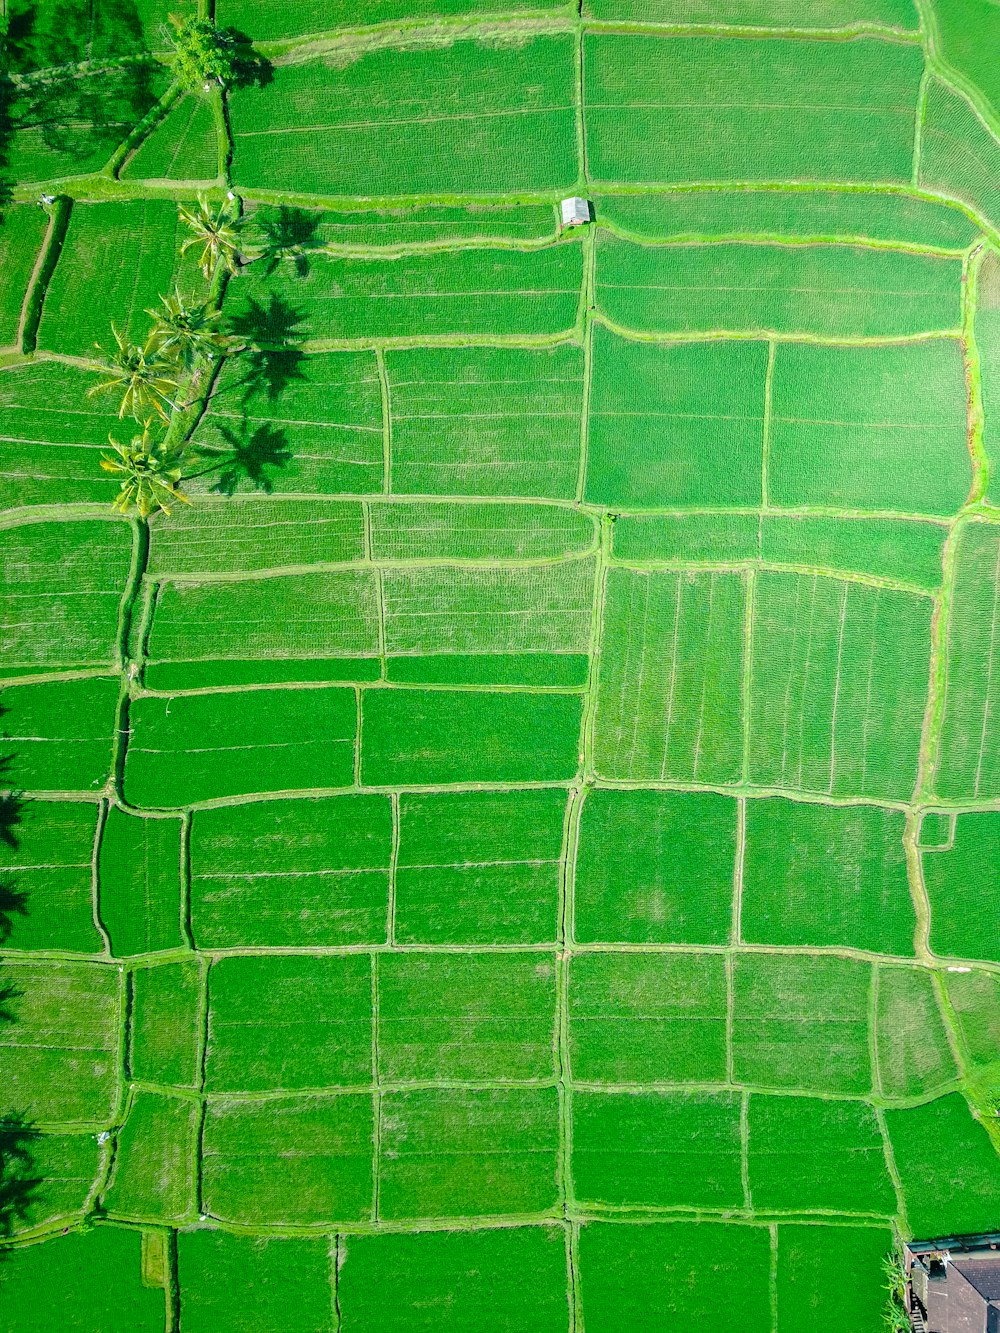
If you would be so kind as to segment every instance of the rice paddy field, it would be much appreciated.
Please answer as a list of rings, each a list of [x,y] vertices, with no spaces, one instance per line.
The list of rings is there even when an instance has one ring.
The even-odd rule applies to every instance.
[[[413,0],[95,0],[0,0],[8,24],[0,89],[0,1295],[0,1333],[705,1333],[738,1324],[747,1333],[877,1333],[888,1299],[882,1261],[900,1239],[1000,1231],[1000,77],[1000,9],[985,0]],[[116,329],[141,342],[160,295],[204,289],[177,209],[203,196],[240,214],[243,265],[211,289],[232,342],[184,406],[186,434],[214,461],[185,484],[192,503],[145,521],[111,509],[118,483],[98,466],[109,435],[129,434],[112,397],[91,395]],[[167,11],[240,29],[259,51],[258,76],[199,97],[171,82]],[[559,199],[589,199],[592,222],[564,228]]]

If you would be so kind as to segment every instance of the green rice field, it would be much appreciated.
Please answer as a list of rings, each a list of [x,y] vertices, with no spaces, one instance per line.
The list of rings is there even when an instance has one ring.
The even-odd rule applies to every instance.
[[[884,1261],[901,1240],[1000,1231],[1000,81],[1000,8],[986,0],[487,0],[0,0],[0,1333],[711,1333],[737,1325],[747,1333],[879,1333],[888,1302]],[[121,514],[101,453],[142,429],[101,386],[118,336],[143,345],[161,296],[205,304],[223,343],[164,396],[171,430],[195,459],[173,513]],[[236,28],[258,53],[231,85],[186,92],[170,67],[170,14]],[[205,277],[183,213],[202,198],[231,217],[240,260]],[[591,223],[565,227],[558,205],[571,194],[591,201]]]

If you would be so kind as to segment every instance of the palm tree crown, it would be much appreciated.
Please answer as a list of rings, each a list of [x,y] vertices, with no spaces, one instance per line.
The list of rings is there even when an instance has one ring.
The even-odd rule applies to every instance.
[[[181,255],[194,247],[202,247],[198,262],[203,276],[210,282],[220,265],[229,274],[237,273],[241,261],[240,248],[241,221],[228,200],[223,200],[214,211],[205,196],[199,196],[197,207],[193,209],[180,205],[179,217],[193,232],[181,245]]]
[[[138,420],[144,420],[152,411],[166,421],[168,408],[175,408],[174,398],[179,387],[176,364],[163,357],[153,338],[148,339],[144,345],[133,344],[112,324],[116,347],[108,356],[108,364],[104,371],[106,378],[88,391],[88,396],[115,390],[123,393],[118,415],[120,419],[130,414]]]
[[[135,507],[143,520],[159,510],[169,514],[174,503],[190,504],[190,500],[180,489],[183,444],[168,445],[164,440],[155,440],[151,433],[152,419],[145,421],[142,435],[134,437],[127,445],[108,437],[114,453],[102,455],[101,466],[103,470],[121,477],[120,492],[113,506],[124,514]]]
[[[207,304],[187,306],[177,289],[169,295],[160,297],[163,310],[146,310],[154,322],[149,342],[163,358],[175,358],[185,370],[192,370],[200,355],[210,359],[227,348],[229,340],[217,327],[222,314],[218,311],[212,311]]]

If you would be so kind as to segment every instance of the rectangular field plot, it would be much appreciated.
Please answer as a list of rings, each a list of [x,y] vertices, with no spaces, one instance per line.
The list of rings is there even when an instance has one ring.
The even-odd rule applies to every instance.
[[[895,1241],[889,1227],[857,1226],[781,1225],[778,1229],[776,1288],[777,1333],[796,1333],[817,1326],[817,1322],[829,1317],[840,1328],[860,1331],[877,1329],[885,1311],[885,1280],[883,1264]],[[827,1280],[831,1271],[852,1274],[852,1281],[832,1284]]]
[[[595,731],[595,766],[602,777],[638,780],[655,779],[718,783],[738,781],[741,769],[742,709],[741,693],[745,583],[741,575],[726,573],[653,573],[613,568],[608,575]]]
[[[164,1326],[164,1290],[146,1287],[142,1281],[142,1233],[137,1230],[101,1225],[44,1242],[12,1250],[5,1260],[3,1297],[12,1317],[8,1325],[11,1333],[45,1333],[45,1324],[76,1333],[161,1333]],[[39,1294],[44,1292],[44,1309],[39,1311]]]
[[[215,502],[203,496],[196,506],[153,519],[148,573],[152,575],[251,572],[294,565],[359,561],[364,555],[364,518],[360,502],[255,498],[227,497]]]
[[[372,557],[377,561],[480,561],[484,562],[551,561],[582,555],[594,550],[599,537],[594,518],[578,510],[554,505],[497,502],[467,503],[402,500],[384,503],[374,500],[370,505]]]
[[[130,1053],[131,1073],[136,1080],[192,1088],[200,1077],[203,1018],[201,1010],[205,970],[200,961],[186,960],[150,967],[137,967],[132,974]]]
[[[903,839],[905,821],[903,813],[859,805],[841,807],[777,799],[747,800],[741,919],[744,942],[781,945],[846,946],[881,953],[911,955],[916,922],[910,896]]]
[[[92,373],[79,367],[58,362],[30,362],[0,370],[0,412],[3,422],[0,438],[0,509],[45,503],[111,502],[118,488],[116,480],[100,470],[100,452],[107,449],[110,431],[121,441],[130,438],[118,420],[112,400],[88,399],[86,391],[98,382]]]
[[[996,1225],[997,1200],[1000,1195],[1000,1161],[990,1138],[982,1124],[973,1118],[963,1095],[956,1092],[912,1109],[888,1110],[885,1115],[896,1164],[901,1180],[909,1225],[916,1235],[953,1235],[984,1232]]]
[[[29,1128],[24,1135],[8,1119],[2,1131],[5,1148],[5,1185],[11,1196],[19,1201],[22,1178],[27,1177],[23,1209],[17,1210],[13,1218],[13,1232],[69,1224],[79,1220],[88,1210],[99,1176],[104,1168],[107,1150],[93,1133],[57,1134],[39,1134]],[[5,1269],[12,1252],[4,1251]],[[19,1161],[23,1150],[25,1160]]]
[[[979,266],[976,288],[977,302],[974,323],[974,335],[981,362],[981,388],[984,415],[983,430],[983,442],[989,461],[987,484],[987,498],[995,505],[999,493],[997,472],[1000,461],[1000,423],[996,420],[1000,409],[1000,280],[1000,256],[991,248],[985,251]]]
[[[408,953],[383,955],[375,959],[379,1001],[378,1040],[380,1078],[391,1083],[415,1081],[515,1081],[555,1079],[556,1004],[554,960],[546,955],[497,953],[452,955]]]
[[[372,1103],[370,1095],[354,1093],[322,1098],[296,1097],[209,1102],[204,1128],[202,1197],[205,1210],[222,1221],[252,1227],[332,1226],[369,1217],[372,1189]]]
[[[330,1333],[334,1330],[332,1303],[331,1244],[329,1238],[239,1236],[220,1230],[199,1229],[177,1234],[178,1277],[184,1333]]]
[[[346,26],[353,27],[358,23],[359,13],[349,0],[297,0],[294,5],[275,4],[273,0],[220,0],[220,22],[233,23],[254,35],[255,40],[270,41],[304,36]],[[414,19],[459,17],[465,15],[509,14],[524,9],[534,12],[560,7],[560,0],[375,0],[365,11],[364,19],[372,24]]]
[[[116,656],[119,607],[129,571],[132,548],[132,530],[125,523],[102,521],[32,523],[4,531],[0,563],[0,652],[1,670],[65,668],[113,665]]]
[[[193,1099],[167,1096],[159,1093],[140,1091],[134,1094],[125,1124],[118,1134],[114,1168],[101,1202],[112,1216],[164,1223],[176,1223],[189,1218],[194,1210],[195,1162],[200,1105]]]
[[[918,26],[918,15],[911,0],[808,0],[807,4],[798,0],[679,0],[591,0],[587,0],[584,12],[598,19],[683,24],[725,25],[785,29],[853,28],[863,23],[911,31]]]
[[[198,435],[204,457],[204,475],[189,488],[194,493],[216,492],[228,496],[243,492],[304,492],[310,494],[355,494],[381,490],[383,475],[382,407],[377,367],[373,355],[361,352],[334,352],[305,356],[294,345],[301,332],[295,328],[307,315],[296,296],[294,306],[274,294],[264,294],[241,305],[231,324],[243,336],[271,344],[275,349],[227,359],[219,376]],[[252,284],[245,277],[240,292]]]
[[[13,347],[18,343],[21,312],[36,259],[46,233],[48,222],[45,212],[39,207],[26,204],[5,208],[0,236],[0,267],[4,274],[4,286],[0,296],[0,346]]]
[[[554,1088],[433,1089],[396,1092],[382,1096],[380,1188],[380,1214],[384,1219],[480,1216],[542,1213],[555,1206],[559,1129],[558,1091]]]
[[[400,655],[386,658],[386,678],[390,683],[403,684],[453,686],[560,687],[568,689],[584,689],[588,680],[589,658],[585,653],[559,653],[531,652],[505,653],[476,652],[472,653],[436,653],[425,655]]]
[[[740,1322],[746,1333],[764,1333],[771,1328],[769,1288],[770,1240],[767,1227],[685,1221],[660,1223],[590,1223],[582,1228],[580,1238],[580,1291],[586,1308],[587,1333],[621,1333],[621,1329],[704,1330],[724,1328],[732,1318],[733,1292],[739,1290]]]
[[[400,493],[475,495],[518,495],[572,499],[576,491],[579,460],[583,380],[583,354],[580,346],[566,344],[550,349],[491,347],[426,348],[391,350],[386,355],[392,418],[392,491]]]
[[[947,978],[947,995],[957,1022],[958,1031],[969,1063],[975,1070],[976,1076],[995,1083],[1000,1070],[1000,978],[994,973],[972,971],[968,973],[949,974]]]
[[[126,180],[215,180],[220,170],[218,137],[212,104],[208,99],[196,95],[181,98],[128,159],[119,176]]]
[[[250,203],[246,216],[245,233],[254,251],[269,264],[291,257],[303,275],[308,269],[314,251],[327,246],[358,250],[377,248],[393,249],[448,243],[458,244],[496,240],[515,242],[554,240],[557,228],[556,212],[552,204],[415,204],[346,206],[340,209],[316,208]]]
[[[361,795],[316,799],[269,801],[198,811],[193,820],[191,842],[191,915],[196,944],[201,948],[328,946],[385,941],[391,838],[391,811],[388,797]]]
[[[496,248],[458,249],[406,254],[394,258],[318,257],[301,278],[288,263],[271,277],[249,269],[227,311],[235,330],[259,329],[262,342],[281,334],[287,343],[290,331],[296,337],[373,341],[396,338],[424,339],[438,335],[545,336],[568,335],[576,323],[583,273],[582,244],[571,240],[542,249],[526,251]]]
[[[879,1090],[884,1097],[902,1099],[921,1096],[940,1088],[956,1078],[956,1069],[929,970],[880,965],[876,975],[875,1044]]]
[[[772,503],[788,506],[809,505],[941,515],[953,514],[964,502],[972,480],[967,438],[965,382],[961,346],[955,339],[873,347],[830,347],[784,344],[777,348],[774,367],[769,464],[769,493]]]
[[[478,1333],[485,1327],[503,1328],[504,1333],[567,1333],[567,1284],[565,1232],[559,1227],[531,1227],[354,1236],[347,1239],[337,1290],[343,1330],[360,1333]],[[273,1333],[288,1333],[284,1326],[275,1326]],[[300,1333],[315,1333],[311,1324]],[[192,1333],[217,1333],[207,1328]]]
[[[739,1208],[744,1204],[741,1171],[740,1099],[736,1093],[633,1093],[575,1092],[573,1096],[573,1145],[572,1166],[575,1196],[587,1205],[678,1206],[710,1209]]]
[[[117,677],[6,686],[3,693],[3,713],[0,729],[4,750],[12,757],[4,777],[18,790],[94,792],[103,786],[111,766],[113,734],[120,684]]]
[[[109,811],[102,833],[98,869],[100,915],[116,956],[126,956],[182,947],[180,877],[181,873],[180,824],[176,819],[142,819],[113,806]]]
[[[601,234],[597,244],[597,299],[601,313],[618,328],[650,333],[747,332],[787,334],[796,333],[835,337],[868,336],[901,336],[929,331],[959,329],[961,260],[896,251],[835,244],[792,246],[760,244],[709,244],[685,246],[644,246]]]
[[[764,572],[757,579],[753,634],[752,703],[749,766],[751,780],[759,785],[798,788],[837,795],[906,800],[914,786],[928,678],[932,603],[910,593],[819,576]]]
[[[165,582],[159,590],[146,653],[152,662],[190,662],[196,679],[199,660],[261,659],[264,664],[277,660],[375,656],[378,651],[378,612],[375,574],[371,569],[318,572],[225,582]],[[275,607],[281,607],[280,617],[274,614]]]
[[[86,953],[102,952],[103,941],[94,923],[92,893],[92,856],[99,809],[93,804],[29,801],[18,804],[16,821],[0,842],[0,884],[4,885],[0,922],[0,943],[12,950],[60,949]]]
[[[356,723],[356,701],[353,689],[262,690],[165,698],[147,697],[135,701],[130,712],[132,734],[126,762],[126,798],[135,805],[173,807],[222,796],[302,789],[349,786],[352,782]]]
[[[272,83],[238,91],[232,101],[236,179],[244,186],[338,195],[391,196],[443,194],[499,194],[567,188],[577,177],[574,44],[570,35],[549,35],[505,46],[460,41],[435,48],[372,51],[342,65],[322,61],[278,66]]]
[[[508,792],[405,794],[400,798],[400,830],[395,901],[395,937],[399,943],[454,944],[523,944],[552,942],[556,936],[566,794],[561,788]]]
[[[664,515],[626,515],[616,517],[613,522],[613,557],[622,563],[656,562],[685,565],[702,564],[719,564],[732,565],[751,561],[758,556],[760,521],[758,512],[724,514],[695,512]]]
[[[143,342],[150,322],[145,310],[159,306],[158,294],[171,289],[178,268],[179,222],[176,204],[168,200],[139,200],[102,203],[75,203],[63,249],[46,296],[39,332],[39,347],[94,359],[96,343],[107,353],[115,346],[111,324],[134,342]]]
[[[734,974],[733,1056],[735,1081],[765,1088],[848,1095],[869,1093],[872,1081],[869,1052],[868,1016],[871,970],[868,965],[836,957],[768,954],[737,955]]]
[[[963,529],[959,538],[955,581],[947,627],[947,679],[944,716],[935,768],[934,785],[941,797],[979,799],[1000,796],[1000,709],[997,705],[1000,682],[1000,528],[973,523]]]
[[[388,569],[382,574],[386,652],[392,654],[496,652],[587,653],[590,643],[595,566],[590,559],[557,564],[499,569],[460,569],[450,568]]]
[[[707,954],[590,952],[573,956],[569,988],[569,1041],[574,1083],[634,1084],[726,1081],[726,1028],[727,988],[723,957]]]
[[[845,44],[716,36],[648,36],[590,33],[584,43],[584,105],[589,169],[597,181],[658,182],[737,180],[878,180],[910,183],[913,122],[923,63],[919,48],[863,39]]]
[[[227,957],[215,960],[209,975],[208,1041],[205,1060],[205,1086],[208,1093],[221,1093],[368,1086],[372,1079],[372,1002],[371,959],[364,954],[340,956],[287,956]]]
[[[978,228],[958,207],[896,194],[881,194],[831,189],[793,191],[758,188],[729,189],[722,186],[708,189],[667,191],[654,195],[609,195],[598,198],[597,209],[601,222],[640,240],[670,240],[694,242],[704,239],[732,238],[754,240],[788,237],[816,242],[833,240],[847,242],[887,241],[963,252],[976,240]]]
[[[957,817],[953,846],[948,850],[923,852],[922,857],[923,876],[931,911],[930,947],[936,955],[1000,961],[1000,937],[996,928],[1000,913],[1000,811],[962,813]]]
[[[12,0],[10,8],[13,16],[20,17],[30,8],[34,22],[21,32],[15,24],[16,43],[12,42],[11,65],[15,71],[24,72],[90,60],[97,61],[129,57],[138,58],[152,50],[163,51],[161,31],[174,0],[98,0],[81,8],[69,8],[60,0]],[[182,18],[193,14],[197,0],[181,0],[172,9]]]
[[[594,503],[638,507],[754,505],[760,504],[764,426],[764,387],[769,352],[763,343],[725,342],[660,345],[625,341],[598,325],[594,338],[586,491],[587,499]]]
[[[885,1147],[875,1114],[865,1102],[791,1097],[767,1097],[754,1095],[749,1098],[748,1127],[748,1167],[751,1198],[756,1211],[837,1212],[894,1215],[898,1206],[886,1162]]]
[[[786,564],[832,572],[867,574],[930,592],[936,591],[943,578],[942,559],[947,530],[944,525],[874,517],[836,518],[816,515],[800,516],[770,514],[764,517],[761,526],[761,559],[768,564]]]
[[[737,819],[736,801],[714,793],[597,789],[589,792],[583,806],[575,868],[574,935],[580,942],[669,943],[721,944],[728,941],[732,908]]]
[[[37,1124],[71,1124],[104,1126],[113,1115],[118,1093],[119,1030],[122,981],[119,969],[99,964],[56,962],[43,963],[5,963],[4,984],[13,990],[4,1003],[14,1018],[0,1030],[0,1079],[7,1090],[8,1102]]]
[[[1000,216],[1000,190],[996,181],[1000,168],[1000,149],[995,138],[964,97],[933,78],[928,91],[920,163],[920,184],[966,202],[979,214],[994,221]]]
[[[363,695],[361,771],[365,785],[434,785],[465,782],[569,781],[578,769],[581,699],[573,695],[503,692],[397,689],[370,689]]]

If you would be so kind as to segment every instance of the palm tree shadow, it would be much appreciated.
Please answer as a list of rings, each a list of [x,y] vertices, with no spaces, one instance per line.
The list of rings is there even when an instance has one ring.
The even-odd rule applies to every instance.
[[[246,307],[229,320],[228,333],[244,344],[247,372],[240,382],[244,390],[243,403],[263,392],[271,402],[279,398],[292,382],[305,379],[302,364],[306,355],[301,349],[301,334],[299,328],[305,318],[283,298],[272,292],[266,305],[255,298],[249,298]]]
[[[273,471],[286,467],[292,460],[293,454],[283,430],[268,423],[261,423],[251,432],[249,419],[244,416],[238,429],[219,426],[218,431],[226,444],[222,447],[213,445],[201,446],[199,452],[205,458],[215,457],[219,460],[195,475],[203,475],[213,472],[219,473],[212,488],[214,492],[228,496],[234,495],[244,481],[267,494],[274,491]]]
[[[11,1112],[0,1120],[0,1242],[11,1239],[18,1227],[29,1222],[30,1208],[43,1181],[36,1169],[33,1146],[42,1134],[22,1112]],[[0,1247],[0,1262],[4,1257],[4,1251]]]
[[[261,210],[258,224],[261,231],[266,274],[270,276],[276,272],[283,261],[293,260],[296,275],[301,278],[307,277],[310,270],[309,252],[321,248],[324,242],[318,231],[322,216],[316,211],[281,205],[276,209]]]

